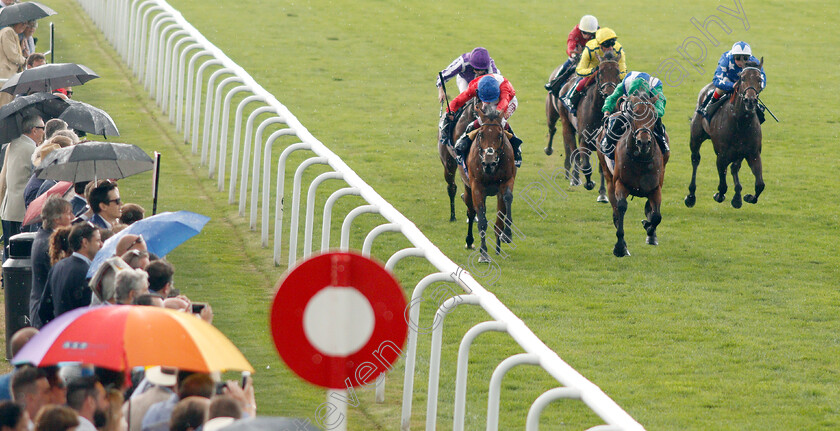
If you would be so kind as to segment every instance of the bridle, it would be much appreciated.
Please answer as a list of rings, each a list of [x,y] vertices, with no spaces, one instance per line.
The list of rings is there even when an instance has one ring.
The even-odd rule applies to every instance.
[[[617,83],[607,82],[601,82],[601,65],[605,63],[618,63],[618,60],[605,60],[607,59],[601,61],[598,67],[596,74],[596,79],[598,84],[598,88],[599,92],[603,97],[607,97],[612,94],[617,86]],[[612,86],[611,90],[607,91],[604,90],[610,86]]]
[[[741,79],[739,79],[738,83],[738,90],[739,96],[742,100],[746,100],[747,92],[751,90],[755,92],[757,98],[761,90],[751,86],[744,88],[741,87],[740,83],[743,82]],[[761,73],[760,69],[756,67],[751,66],[743,68],[739,74],[739,78],[740,78],[742,78],[744,73],[749,70],[756,70],[759,74]]]
[[[634,145],[638,154],[634,154],[635,157],[641,154],[638,143],[642,135],[646,133],[650,136],[649,142],[654,140],[652,129],[646,125],[651,124],[655,124],[655,106],[652,102],[644,100],[640,102],[632,103],[628,100],[625,105],[625,114],[631,115],[631,125],[634,129],[633,134],[633,139]],[[635,128],[635,117],[635,107],[641,105],[649,105],[651,110],[649,112],[654,112],[654,117],[653,121],[646,122],[645,127]],[[648,159],[637,159],[638,161],[645,162],[651,161],[653,158],[652,153]]]
[[[485,156],[491,156],[495,155],[497,150],[493,146],[489,146],[485,148],[479,148],[479,157],[483,165]],[[504,142],[504,128],[501,124],[497,123],[489,123],[487,124],[482,124],[478,130],[480,131],[485,128],[494,127],[498,127],[500,130],[500,149]],[[482,136],[480,132],[476,137],[476,145]],[[504,151],[499,151],[500,155],[504,155]],[[498,161],[493,164],[498,166]]]

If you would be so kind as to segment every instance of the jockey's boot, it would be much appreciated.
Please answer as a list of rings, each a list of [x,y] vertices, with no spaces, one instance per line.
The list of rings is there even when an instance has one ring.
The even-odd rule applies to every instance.
[[[521,167],[522,161],[521,146],[523,142],[520,138],[517,137],[508,123],[506,123],[504,129],[511,134],[509,141],[513,149],[515,166],[518,168]]]
[[[440,131],[440,143],[447,146],[452,146],[451,133],[452,135],[452,129],[454,122],[447,114],[442,117],[441,122],[439,127]]]
[[[576,105],[580,100],[584,92],[578,92],[575,85],[572,88],[562,100],[564,104],[565,104],[572,114],[576,114]]]
[[[470,147],[472,143],[472,139],[470,138],[469,133],[473,131],[476,127],[476,121],[472,121],[474,122],[469,123],[467,127],[464,132],[455,144],[454,148],[458,164],[465,165],[465,161],[469,152]]]
[[[623,117],[619,116],[611,116],[607,118],[604,136],[600,143],[600,150],[606,157],[612,160],[614,159],[614,153],[617,142],[624,132],[625,126],[624,127]],[[621,117],[621,121],[617,119]]]
[[[698,113],[707,119],[707,121],[710,121],[710,118],[708,114],[708,109],[709,105],[713,102],[713,97],[714,91],[710,91],[706,96],[701,104],[698,108],[696,112]]]
[[[545,85],[545,89],[557,97],[560,97],[559,93],[564,83],[574,69],[570,68],[563,68],[558,74],[555,78]]]
[[[667,141],[667,137],[666,130],[664,125],[661,121],[659,118],[654,126],[653,133],[656,140],[659,145],[661,153],[665,156],[666,154],[670,152],[669,146]]]

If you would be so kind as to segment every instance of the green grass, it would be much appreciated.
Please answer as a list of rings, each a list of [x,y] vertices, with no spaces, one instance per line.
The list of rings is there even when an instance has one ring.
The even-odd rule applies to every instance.
[[[454,260],[466,266],[464,210],[458,203],[459,223],[448,223],[448,202],[435,147],[438,108],[433,78],[455,55],[478,45],[486,46],[517,90],[520,106],[511,123],[524,141],[525,164],[517,179],[517,191],[563,165],[560,151],[545,157],[544,79],[561,60],[566,33],[584,13],[594,13],[604,25],[614,28],[627,52],[629,69],[653,72],[666,58],[677,58],[689,73],[679,87],[665,87],[672,152],[663,193],[663,218],[659,247],[646,246],[640,225],[643,201],[631,201],[626,226],[631,257],[619,260],[611,256],[614,234],[608,207],[594,202],[594,193],[564,186],[567,196],[551,195],[542,205],[548,216],[541,219],[518,194],[514,202],[514,221],[525,235],[499,264],[501,278],[485,285],[563,359],[598,386],[647,429],[835,429],[840,426],[838,361],[838,256],[831,246],[838,235],[837,194],[833,188],[840,117],[834,98],[840,73],[830,50],[840,39],[829,23],[833,2],[742,2],[751,28],[716,9],[717,1],[676,6],[670,2],[489,2],[455,9],[437,3],[369,1],[272,3],[244,0],[235,4],[174,0],[172,5],[283,103],[309,128]],[[312,417],[324,393],[301,382],[282,365],[271,344],[266,315],[272,288],[282,273],[237,212],[215,188],[180,137],[144,93],[72,1],[55,0],[59,61],[78,61],[91,67],[104,77],[76,90],[76,97],[111,112],[125,140],[164,154],[160,210],[190,209],[213,217],[204,232],[171,254],[179,289],[215,305],[216,324],[241,348],[257,370],[260,413]],[[682,202],[691,172],[687,145],[688,123],[698,89],[710,80],[717,57],[737,40],[746,40],[765,61],[769,85],[761,97],[782,121],[764,123],[764,174],[767,187],[758,205],[738,209],[711,201],[717,182],[711,143],[704,143],[698,179],[698,203],[690,210]],[[508,337],[489,333],[472,349],[467,414],[469,429],[483,428],[489,375],[502,358],[522,351]],[[526,410],[536,395],[558,384],[532,366],[512,370],[503,383],[501,429],[523,428]],[[450,429],[455,357],[461,336],[472,324],[488,319],[482,311],[464,306],[453,311],[446,323],[438,427]],[[397,429],[403,362],[389,377],[386,405],[373,404],[371,390],[361,393],[362,405],[350,411],[350,429]],[[733,29],[731,35],[711,26],[721,45],[706,43],[707,59],[698,74],[676,51],[686,37],[702,37],[689,21],[715,14]],[[553,403],[543,416],[543,429],[583,429],[601,423],[581,402]],[[121,181],[123,196],[149,207],[149,175]],[[413,428],[423,427],[427,375],[420,365],[415,381]],[[411,259],[396,268],[406,292],[432,267]],[[375,243],[374,254],[382,260],[408,242],[386,234]],[[350,244],[359,248],[365,229],[382,222],[380,216],[360,216]],[[344,198],[333,216],[334,227],[342,214],[361,201]],[[418,354],[428,361],[428,336],[421,336]],[[752,191],[753,176],[742,169],[744,190]],[[309,180],[324,169],[312,167]],[[341,187],[333,180],[324,192]]]

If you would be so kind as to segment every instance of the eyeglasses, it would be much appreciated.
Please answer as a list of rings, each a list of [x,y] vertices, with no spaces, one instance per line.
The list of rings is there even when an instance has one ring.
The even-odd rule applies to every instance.
[[[610,39],[599,45],[602,47],[607,48],[612,47],[615,45],[616,41],[615,39]]]
[[[121,198],[115,198],[117,199],[108,200],[108,202],[109,204],[113,202],[119,205],[121,204]]]
[[[735,55],[733,56],[735,60],[744,61],[748,60],[750,56],[746,55]]]
[[[477,75],[484,75],[488,73],[488,70],[486,69],[475,69],[476,76]]]
[[[36,126],[33,128],[38,129],[44,130],[45,128],[45,126]]]
[[[593,32],[589,32],[581,31],[582,35],[587,36],[585,37],[591,38],[595,36],[595,33]]]

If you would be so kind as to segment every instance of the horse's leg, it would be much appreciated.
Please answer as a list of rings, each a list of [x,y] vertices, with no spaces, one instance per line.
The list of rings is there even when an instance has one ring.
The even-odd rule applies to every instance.
[[[749,203],[753,204],[757,203],[759,197],[765,186],[764,179],[763,181],[762,164],[760,154],[759,154],[754,157],[747,159],[747,161],[755,177],[755,195],[748,194],[744,196],[744,200]]]
[[[647,218],[643,223],[647,234],[646,243],[650,245],[658,245],[658,242],[656,233],[656,229],[662,218],[660,210],[661,202],[661,187],[655,190],[649,197],[645,207]]]
[[[688,188],[689,192],[684,201],[687,207],[693,207],[696,201],[695,190],[696,192],[696,173],[701,159],[700,150],[702,143],[705,139],[704,135],[705,133],[702,128],[702,118],[699,120],[695,119],[691,124],[690,146],[692,169],[692,177]]]
[[[617,241],[614,247],[613,254],[617,257],[629,256],[630,254],[627,248],[624,238],[624,218],[627,208],[627,193],[620,181],[616,181],[614,185],[615,200],[616,200],[614,220],[616,227],[616,233]]]
[[[478,227],[481,244],[480,245],[480,251],[481,255],[479,261],[483,263],[488,263],[491,261],[487,253],[486,240],[486,232],[488,225],[486,215],[486,209],[485,202],[486,196],[483,191],[479,191],[476,187],[472,187],[473,194],[472,199],[475,210],[474,210],[478,217]]]
[[[590,159],[592,151],[586,142],[588,142],[590,138],[586,137],[583,137],[584,143],[581,144],[579,152],[579,156],[582,161],[581,165],[581,170],[584,174],[585,178],[584,187],[586,190],[590,190],[594,189],[595,183],[591,180],[592,170],[593,170]]]
[[[565,154],[564,163],[566,179],[570,180],[570,186],[575,186],[580,185],[578,171],[576,138],[574,129],[570,121],[566,116],[562,116],[560,120],[562,125],[563,138]]]
[[[554,107],[553,102],[553,96],[550,92],[546,98],[546,117],[548,129],[549,136],[548,137],[548,146],[544,150],[546,155],[550,155],[553,154],[553,141],[556,131],[556,123],[559,117],[558,113]]]
[[[740,182],[738,173],[741,166],[742,159],[739,159],[731,164],[731,174],[733,178],[734,188],[734,195],[731,201],[731,205],[735,208],[739,208],[742,206],[741,193],[742,187]]]
[[[720,153],[717,157],[717,168],[719,176],[719,181],[718,192],[714,194],[714,200],[719,203],[725,199],[725,194],[727,190],[726,175],[726,171],[728,166],[730,162],[726,156]]]
[[[605,178],[603,168],[600,164],[599,166],[600,182],[599,195],[596,200],[597,202],[601,202],[603,203],[608,202],[607,196],[605,194]]]
[[[461,195],[464,202],[467,207],[468,230],[467,235],[465,240],[466,242],[465,249],[472,249],[474,241],[473,232],[473,224],[475,219],[476,211],[475,211],[472,199],[472,191],[470,187],[465,185],[465,192]]]
[[[505,225],[506,227],[505,218],[506,218],[504,201],[501,191],[497,195],[497,209],[494,230],[496,237],[496,247],[495,251],[497,255],[501,255],[501,242],[509,243],[510,241],[505,238]]]
[[[455,182],[455,174],[457,170],[457,166],[450,157],[444,167],[444,174],[445,180],[448,184],[447,189],[450,202],[450,222],[456,221],[455,208],[455,197],[457,190],[457,186]]]

